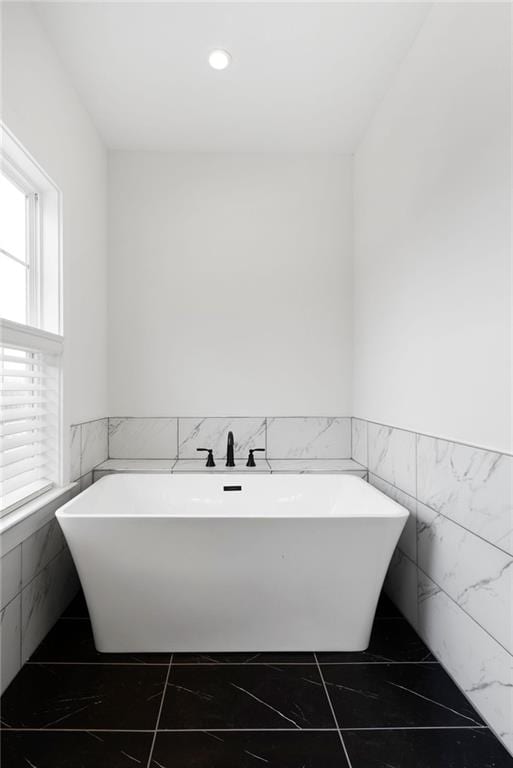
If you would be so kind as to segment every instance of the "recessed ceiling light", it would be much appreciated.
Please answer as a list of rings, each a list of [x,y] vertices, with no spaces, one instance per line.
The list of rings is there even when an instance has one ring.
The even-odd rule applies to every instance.
[[[222,70],[226,69],[229,65],[231,60],[231,56],[227,51],[220,49],[216,49],[211,52],[208,60],[211,67],[216,70]]]

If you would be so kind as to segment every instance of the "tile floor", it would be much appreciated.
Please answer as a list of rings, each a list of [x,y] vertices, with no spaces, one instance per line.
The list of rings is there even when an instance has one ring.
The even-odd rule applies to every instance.
[[[153,654],[101,655],[95,651],[85,601],[78,596],[4,694],[1,703],[2,768],[264,768],[513,768],[510,757],[408,624],[385,597],[381,600],[369,650],[359,653]]]

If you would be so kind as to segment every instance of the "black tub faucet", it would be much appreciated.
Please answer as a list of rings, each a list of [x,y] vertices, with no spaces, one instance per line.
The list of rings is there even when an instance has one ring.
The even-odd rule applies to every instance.
[[[246,466],[249,467],[255,467],[256,465],[254,456],[254,452],[262,452],[266,450],[265,448],[254,448],[249,450],[248,460],[247,461]]]
[[[203,448],[198,448],[195,450],[200,451],[204,451],[208,452],[207,460],[205,466],[208,467],[214,467],[216,466],[214,460],[213,453],[213,449]]]
[[[234,441],[233,432],[229,430],[227,440],[227,450],[226,467],[235,467],[234,456]]]

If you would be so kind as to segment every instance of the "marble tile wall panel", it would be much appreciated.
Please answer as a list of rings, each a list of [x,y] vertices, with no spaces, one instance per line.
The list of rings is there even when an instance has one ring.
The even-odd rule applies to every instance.
[[[100,419],[95,421],[87,422],[81,424],[81,446],[80,477],[91,471],[96,466],[108,458],[108,419]]]
[[[417,435],[418,488],[418,499],[428,506],[466,527],[509,553],[513,555],[513,457],[425,436]]]
[[[55,518],[22,542],[21,546],[22,550],[22,587],[24,587],[58,554],[66,545],[60,526],[56,518]]]
[[[0,615],[0,695],[4,691],[21,668],[21,595],[19,594],[1,610]]]
[[[109,418],[109,458],[146,459],[177,459],[177,442],[178,422],[177,418]]]
[[[0,599],[0,609],[7,605],[21,590],[21,544],[13,549],[2,557],[0,563],[0,582],[1,586]]]
[[[110,417],[108,421],[108,456],[114,459],[184,459],[197,457],[196,447],[212,447],[219,460],[225,458],[227,434],[232,430],[235,440],[235,455],[239,458],[246,458],[250,447],[267,447],[269,437],[273,459],[351,459],[351,419],[334,417],[268,418],[268,430],[265,418],[238,417],[174,418],[148,418]],[[105,419],[71,426],[71,449],[70,469],[72,481],[79,481],[101,462],[107,458],[105,454]],[[364,441],[366,435],[358,433],[358,427],[365,422],[356,419],[355,433]],[[360,452],[363,465],[367,464],[363,443]]]
[[[76,425],[72,425],[70,429],[70,480],[73,482],[79,479],[81,475],[81,424]]]
[[[46,566],[22,591],[21,621],[22,631],[21,658],[23,663],[27,660],[52,626],[67,606],[78,590],[78,577],[69,551],[65,549]]]
[[[398,547],[411,559],[416,563],[417,555],[417,538],[416,509],[417,503],[415,499],[384,480],[371,473],[369,475],[369,483],[386,495],[407,509],[410,513],[398,543]]]
[[[360,419],[352,418],[352,458],[364,466],[368,468],[368,453],[367,430],[367,421]]]
[[[415,434],[410,432],[369,422],[368,427],[368,465],[369,471],[411,496],[416,497],[416,453]]]
[[[72,560],[54,512],[60,504],[49,502],[40,512],[39,518],[43,524],[38,530],[21,537],[19,531],[14,537],[10,535],[20,524],[14,526],[2,533],[2,548],[13,547],[2,556],[1,565],[2,604],[0,618],[0,642],[1,648],[0,687],[2,692],[21,667],[27,656],[50,629],[78,588],[78,581]],[[68,501],[76,492],[71,490],[64,498]],[[26,655],[22,657],[22,647],[26,649]]]
[[[415,563],[397,548],[394,553],[387,574],[385,584],[385,590],[388,595],[415,629],[417,626],[417,567]]]
[[[488,722],[513,754],[513,657],[486,632],[430,579],[419,570],[418,615],[418,631],[422,638],[453,677],[479,712]]]
[[[250,448],[266,448],[266,418],[219,418],[215,417],[201,418],[179,418],[178,430],[179,436],[179,459],[196,459],[200,454],[195,450],[199,447],[212,448],[216,460],[226,459],[227,436],[229,431],[233,431],[234,439],[234,452],[236,458],[247,458]],[[259,453],[260,458],[265,457],[266,453]]]
[[[267,418],[267,457],[275,459],[334,459],[351,458],[351,419],[339,417],[317,417],[287,418]]]
[[[500,550],[442,515],[418,502],[418,565],[426,573],[454,600],[510,652],[513,653],[513,557]]]
[[[415,552],[412,527],[405,528],[387,575],[386,589],[391,598],[414,626],[416,619],[423,638],[509,749],[513,751],[513,551],[513,502],[512,497],[513,457],[506,455],[368,422],[369,479],[371,483],[401,503],[399,487],[415,506],[417,523]],[[418,584],[416,618],[411,585]]]

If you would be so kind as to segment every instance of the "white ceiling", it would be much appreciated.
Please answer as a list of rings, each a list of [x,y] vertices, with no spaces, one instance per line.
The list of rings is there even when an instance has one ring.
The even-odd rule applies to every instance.
[[[429,6],[415,3],[212,3],[208,4],[108,2],[64,3],[40,3],[35,7],[82,100],[109,148],[185,151],[353,151],[368,122],[418,32]],[[209,50],[217,47],[226,48],[233,57],[231,68],[220,73],[210,69],[207,62]]]

